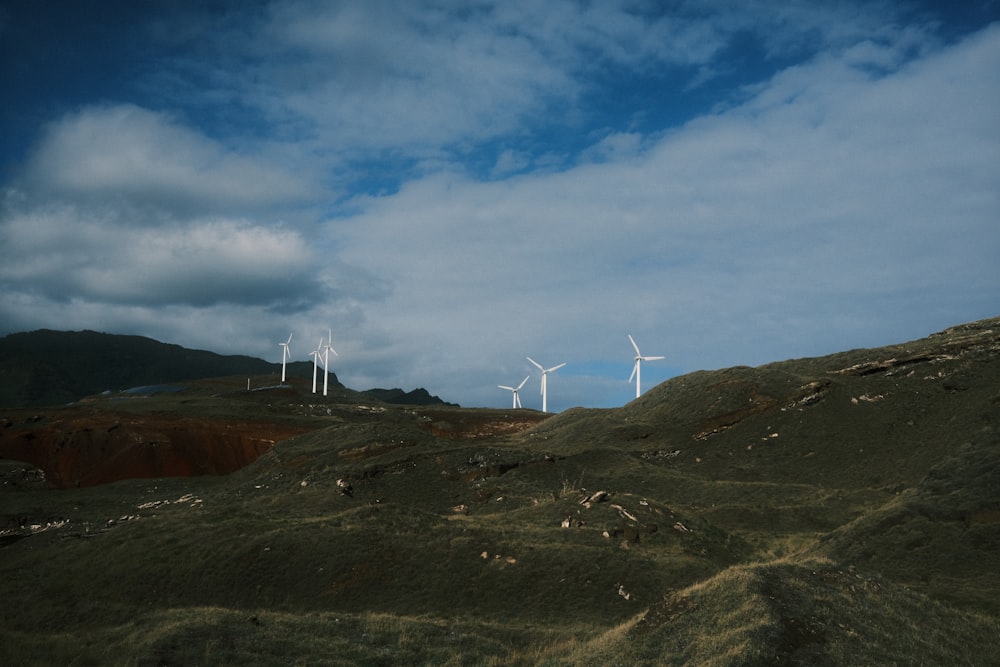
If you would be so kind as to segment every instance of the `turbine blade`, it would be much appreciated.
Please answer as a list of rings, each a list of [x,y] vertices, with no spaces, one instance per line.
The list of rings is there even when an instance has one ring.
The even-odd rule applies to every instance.
[[[535,366],[540,370],[544,371],[545,370],[543,366],[529,357],[526,357],[529,362]]]
[[[646,357],[643,357],[643,360],[645,361],[662,360],[666,358],[663,356],[650,356]]]
[[[516,391],[515,388],[508,386],[502,385],[498,385],[499,388],[506,390],[513,391],[511,392]]]
[[[565,366],[566,365],[565,361],[564,363],[559,364],[546,370],[546,372],[553,372]]]
[[[628,382],[631,383],[635,377],[637,373],[639,366],[641,360],[637,359],[633,367],[631,375],[629,377]]]
[[[523,381],[518,385],[517,390],[519,390],[524,387],[525,383],[526,384],[530,377],[530,375],[525,377]]]
[[[635,350],[637,356],[641,356],[641,353],[636,343],[633,338],[629,333],[628,337],[631,343]]]

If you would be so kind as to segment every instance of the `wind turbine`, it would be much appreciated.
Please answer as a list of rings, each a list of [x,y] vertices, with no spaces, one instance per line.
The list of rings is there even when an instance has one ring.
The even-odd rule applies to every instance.
[[[279,346],[283,348],[282,355],[282,373],[281,382],[284,383],[286,378],[286,362],[290,355],[290,351],[289,347],[290,341],[292,337],[292,332],[285,343],[279,343]]]
[[[513,395],[513,403],[512,408],[520,408],[522,407],[518,392],[526,383],[531,376],[526,376],[522,382],[516,387],[502,385],[498,385],[499,388],[511,391]]]
[[[547,377],[548,373],[553,372],[566,365],[565,363],[562,363],[547,369],[529,357],[526,359],[535,366],[542,372],[541,381],[542,409],[543,412],[547,412]]]
[[[317,372],[319,360],[320,353],[320,349],[322,345],[322,337],[318,344],[316,349],[310,353],[314,358],[314,368],[312,388],[312,393],[316,394],[317,386]]]
[[[641,361],[664,360],[665,356],[643,356],[632,336],[629,333],[628,337],[636,353],[634,366],[631,374],[629,378],[630,383],[634,377],[636,384],[636,398],[639,398],[641,391]]]
[[[327,397],[328,389],[328,375],[329,353],[332,351],[335,356],[337,353],[332,346],[332,330],[328,331],[329,336],[328,343],[323,347],[324,363],[324,380],[323,395]],[[320,342],[322,343],[322,338]]]

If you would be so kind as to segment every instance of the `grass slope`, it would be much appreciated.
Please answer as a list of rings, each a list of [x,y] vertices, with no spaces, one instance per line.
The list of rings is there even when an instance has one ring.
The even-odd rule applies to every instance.
[[[280,365],[243,355],[220,355],[209,351],[189,349],[140,336],[119,335],[88,331],[75,332],[39,330],[10,334],[0,339],[0,406],[12,407],[63,404],[107,390],[115,392],[138,386],[179,382],[200,378],[234,375],[248,376],[280,373]],[[312,364],[293,364],[293,374],[308,378]],[[333,377],[333,385],[340,385]]]
[[[117,392],[148,385],[188,382],[200,379],[235,375],[243,383],[249,376],[263,376],[255,387],[279,383],[281,364],[243,355],[220,355],[209,351],[189,349],[140,336],[110,334],[91,331],[37,331],[10,334],[0,339],[0,407],[48,406],[66,404],[104,391]],[[406,392],[400,389],[372,389],[362,393],[366,399],[391,403],[425,405],[441,404],[442,400],[421,388]],[[314,363],[300,361],[286,364],[287,378],[312,379]],[[345,389],[332,371],[327,382],[331,391]]]
[[[224,478],[132,480],[81,490],[52,491],[26,466],[9,461],[1,468],[0,639],[16,664],[442,664],[745,665],[768,664],[997,664],[1000,480],[1000,320],[987,320],[898,346],[743,368],[696,373],[663,383],[619,410],[576,409],[551,417],[530,411],[345,403],[315,404],[291,395],[267,407],[313,423],[316,430],[276,445],[253,464]],[[247,403],[220,401],[211,410],[247,412]],[[174,396],[158,406],[182,414],[187,404]]]

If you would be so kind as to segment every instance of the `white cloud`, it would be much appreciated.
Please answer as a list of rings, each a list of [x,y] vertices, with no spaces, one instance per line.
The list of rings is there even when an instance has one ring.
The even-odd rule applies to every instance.
[[[524,152],[507,149],[501,152],[496,161],[492,170],[493,177],[501,177],[528,168],[531,164],[531,156]]]
[[[296,308],[321,290],[316,279],[309,274],[315,262],[310,247],[296,232],[225,219],[201,219],[177,222],[141,210],[108,212],[72,206],[51,205],[24,212],[8,211],[0,225],[5,257],[0,273],[0,278],[10,290],[32,292],[58,302],[79,299],[110,304],[140,304],[151,307],[170,304],[208,306],[218,303],[264,304],[279,309]]]
[[[187,127],[167,115],[131,105],[117,105],[106,107],[89,107],[61,118],[48,127],[27,168],[31,184],[42,190],[75,197],[136,201],[164,208],[186,210],[192,207],[225,210],[235,208],[259,207],[308,199],[318,194],[312,186],[286,169],[276,168],[260,157],[239,154]]]
[[[1000,256],[1000,235],[994,230],[998,207],[993,166],[1000,162],[996,125],[988,110],[997,108],[997,73],[988,63],[1000,55],[1000,31],[991,30],[958,47],[879,79],[852,68],[850,63],[827,58],[781,73],[743,106],[695,122],[662,138],[637,161],[633,149],[626,160],[584,165],[569,171],[485,184],[442,174],[406,186],[397,196],[371,201],[342,240],[342,257],[353,263],[380,268],[394,283],[393,297],[368,309],[369,321],[388,330],[404,330],[412,348],[410,367],[449,386],[465,382],[466,400],[491,400],[491,364],[502,383],[519,374],[524,353],[580,361],[614,358],[628,330],[670,355],[673,364],[690,369],[836,351],[844,339],[884,344],[913,317],[909,309],[935,308],[963,293],[1000,287],[988,265]],[[449,360],[462,360],[461,379],[444,379]]]
[[[570,0],[556,0],[542,4],[526,2],[376,2],[356,3],[291,0],[271,5],[260,21],[249,21],[233,38],[231,29],[205,45],[222,44],[203,78],[224,79],[227,93],[237,97],[244,106],[261,111],[273,127],[293,125],[312,150],[342,164],[371,157],[371,150],[423,160],[463,154],[492,139],[523,136],[530,127],[553,123],[585,129],[589,120],[582,101],[596,90],[592,77],[633,77],[637,74],[675,72],[680,80],[705,83],[736,36],[758,41],[762,50],[775,58],[856,44],[864,36],[882,41],[900,39],[888,25],[898,10],[890,4],[827,7],[805,2],[775,6],[771,3],[681,3],[667,11],[660,6],[629,2],[580,3]],[[219,71],[229,62],[240,63],[237,69]]]
[[[311,120],[321,140],[336,151],[380,148],[424,154],[442,144],[497,136],[514,130],[526,113],[543,112],[545,99],[554,96],[574,97],[578,86],[557,63],[553,63],[523,35],[480,19],[490,14],[481,7],[469,7],[456,11],[429,9],[425,6],[376,3],[350,5],[306,2],[281,4],[265,29],[280,54],[273,64],[262,63],[258,72],[283,91],[281,113],[291,111]]]

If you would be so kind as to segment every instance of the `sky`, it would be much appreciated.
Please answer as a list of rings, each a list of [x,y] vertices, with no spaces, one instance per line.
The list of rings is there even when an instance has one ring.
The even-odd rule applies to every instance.
[[[615,407],[634,399],[632,334],[644,355],[666,357],[642,365],[642,391],[679,374],[906,342],[1000,311],[1000,2],[852,1],[432,0],[118,1],[0,1],[0,335],[43,328],[133,334],[223,354],[247,354],[277,362],[290,332],[292,359],[308,361],[319,340],[332,330],[332,369],[349,388],[418,387],[463,406],[511,407],[510,386],[530,376],[520,395],[525,408],[541,408],[540,377],[527,356],[547,367],[567,364],[548,376],[548,408]]]

